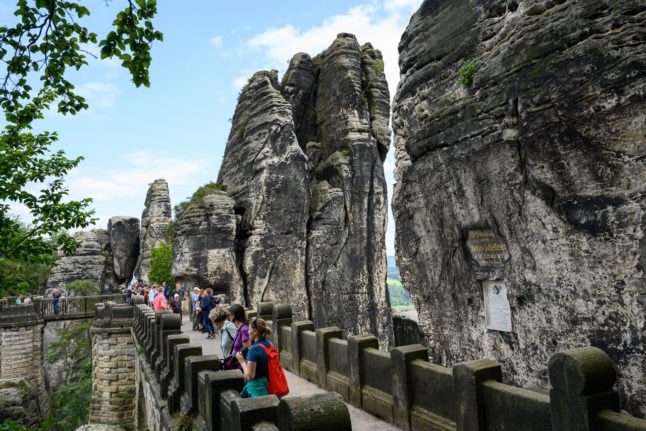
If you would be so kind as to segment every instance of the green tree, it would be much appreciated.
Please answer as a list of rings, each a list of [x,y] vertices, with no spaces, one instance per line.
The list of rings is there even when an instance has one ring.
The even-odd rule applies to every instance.
[[[176,282],[175,278],[171,276],[172,262],[172,246],[163,242],[159,246],[151,250],[150,270],[148,274],[148,278],[151,282],[155,282],[160,284],[165,281],[166,281],[169,286],[174,286]]]
[[[78,70],[87,64],[88,46],[99,46],[101,58],[118,58],[131,75],[135,86],[149,86],[150,46],[156,40],[162,41],[162,34],[153,28],[152,20],[157,11],[155,0],[128,0],[125,8],[116,15],[112,30],[98,43],[97,35],[80,23],[91,13],[80,1],[44,0],[17,0],[14,25],[0,25],[0,61],[5,70],[0,69],[0,105],[3,109],[5,127],[0,133],[0,258],[25,262],[52,263],[56,248],[71,254],[79,244],[62,231],[86,227],[94,221],[90,207],[91,199],[68,200],[64,177],[81,162],[82,157],[68,159],[63,150],[51,153],[50,148],[58,139],[56,132],[34,132],[34,123],[43,118],[48,111],[55,109],[60,113],[73,115],[88,107],[84,98],[75,93],[75,85],[68,79],[69,69]],[[10,213],[10,204],[22,204],[31,214],[32,221],[26,230]]]
[[[67,284],[66,287],[68,294],[76,296],[92,296],[100,294],[100,289],[97,284],[93,281],[88,279],[83,280],[75,280]]]
[[[60,338],[50,344],[45,359],[50,362],[62,361],[65,372],[65,382],[59,386],[52,397],[53,401],[54,416],[58,418],[58,423],[62,430],[75,430],[81,425],[87,423],[91,398],[92,382],[92,367],[89,330],[92,322],[84,322],[78,325],[67,328],[57,328],[56,332]]]

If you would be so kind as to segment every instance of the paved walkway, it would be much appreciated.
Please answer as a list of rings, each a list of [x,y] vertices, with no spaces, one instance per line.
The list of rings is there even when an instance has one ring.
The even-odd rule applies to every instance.
[[[351,418],[353,431],[399,431],[401,429],[349,404],[347,404]],[[192,343],[200,343],[203,347],[203,354],[208,355],[217,355],[222,357],[222,352],[220,346],[219,335],[212,339],[207,339],[206,334],[192,330],[192,324],[185,314],[183,321],[182,332],[189,335]],[[314,394],[319,393],[325,393],[327,392],[314,384],[297,376],[286,370],[285,372],[290,388],[290,396],[297,396]]]

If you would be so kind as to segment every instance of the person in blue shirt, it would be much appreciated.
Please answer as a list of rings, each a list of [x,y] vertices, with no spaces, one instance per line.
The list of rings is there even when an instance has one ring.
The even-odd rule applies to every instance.
[[[199,308],[202,313],[203,325],[208,333],[207,338],[211,339],[216,337],[213,325],[209,317],[209,314],[211,310],[212,296],[213,292],[211,288],[207,288],[205,296],[200,299]]]
[[[52,293],[54,313],[57,317],[60,313],[60,307],[59,303],[62,296],[62,295],[57,288],[54,288]]]
[[[238,352],[237,359],[242,367],[246,383],[240,395],[244,397],[256,397],[265,395],[269,395],[267,387],[268,381],[268,362],[266,352],[260,345],[261,344],[271,348],[271,344],[265,337],[271,334],[271,330],[264,319],[260,318],[253,318],[249,323],[249,337],[253,343],[246,355],[246,360],[243,352]]]

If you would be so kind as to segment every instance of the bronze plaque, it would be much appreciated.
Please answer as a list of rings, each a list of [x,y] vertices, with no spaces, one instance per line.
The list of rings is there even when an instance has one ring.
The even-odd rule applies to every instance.
[[[471,258],[478,266],[488,268],[495,268],[504,267],[505,262],[509,259],[509,253],[506,245],[503,239],[495,234],[491,229],[477,229],[475,230],[469,230],[466,242],[466,246]]]

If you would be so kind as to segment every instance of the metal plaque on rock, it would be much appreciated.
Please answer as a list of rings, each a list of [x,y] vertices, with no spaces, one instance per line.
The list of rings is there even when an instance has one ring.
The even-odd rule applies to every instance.
[[[466,242],[466,246],[472,259],[478,266],[488,268],[503,268],[505,263],[509,258],[509,253],[506,244],[502,238],[498,236],[490,229],[477,229],[473,230],[469,230]]]
[[[512,332],[511,308],[507,296],[507,288],[504,281],[483,281],[483,287],[485,310],[486,329],[507,332]]]

